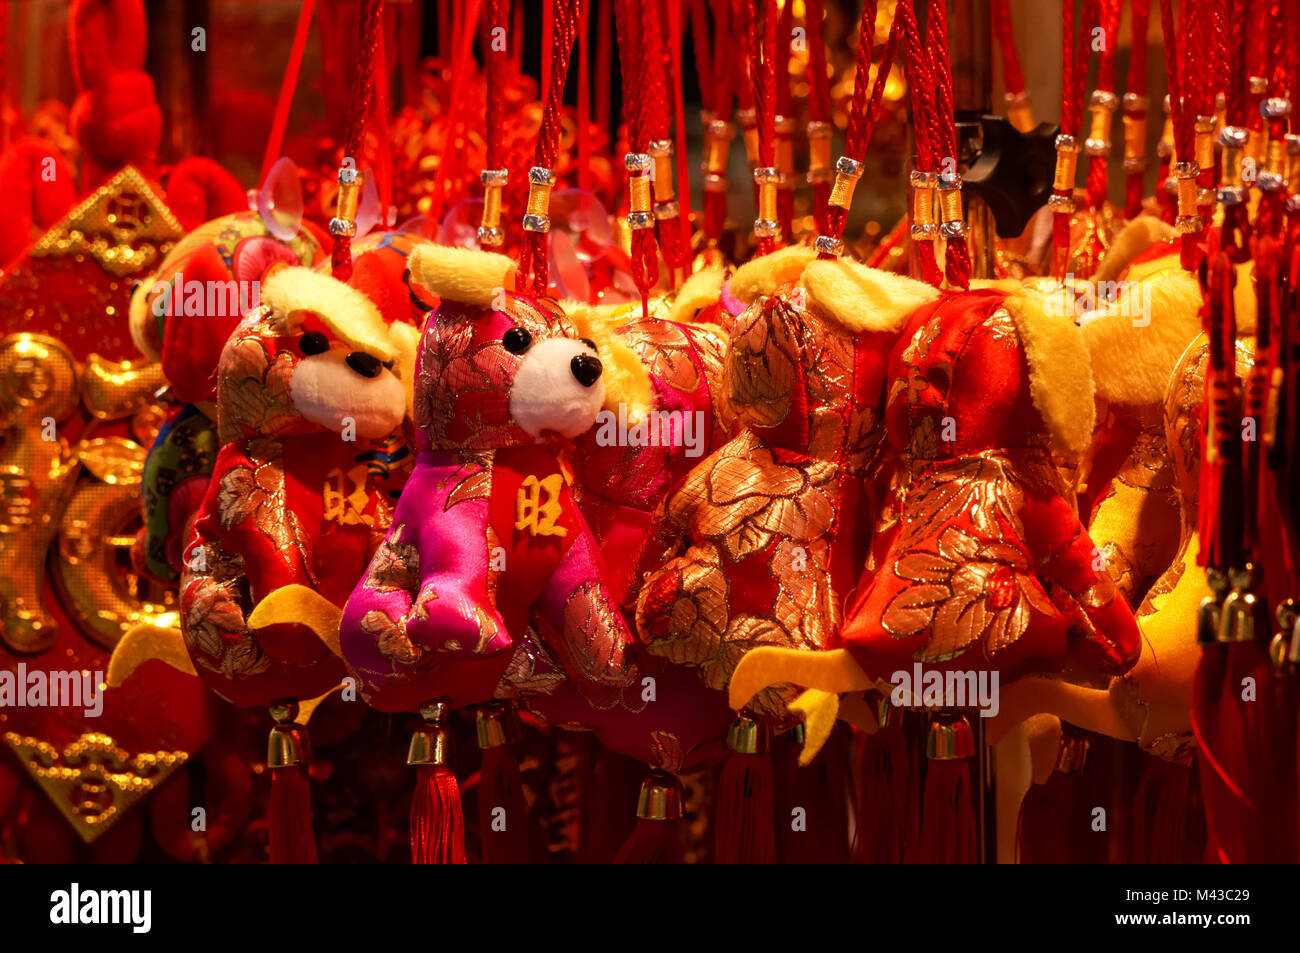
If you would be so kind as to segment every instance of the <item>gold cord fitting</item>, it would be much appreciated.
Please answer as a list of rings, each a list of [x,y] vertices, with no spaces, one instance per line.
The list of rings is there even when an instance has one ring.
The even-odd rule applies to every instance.
[[[806,177],[809,184],[821,184],[832,181],[831,158],[831,139],[832,135],[830,123],[818,121],[808,122],[807,131],[809,146],[809,170]]]
[[[523,224],[525,230],[535,232],[548,232],[550,227],[549,212],[550,194],[556,182],[556,175],[551,169],[535,166],[529,170],[529,194]]]

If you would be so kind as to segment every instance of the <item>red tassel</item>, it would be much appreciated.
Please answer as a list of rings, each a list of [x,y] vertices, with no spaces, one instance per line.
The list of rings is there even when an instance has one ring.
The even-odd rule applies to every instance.
[[[636,824],[631,835],[615,855],[614,862],[618,864],[679,864],[684,862],[681,825],[683,813],[683,798],[680,782],[668,772],[656,770],[641,786],[637,801]]]
[[[479,744],[483,752],[478,796],[479,806],[480,835],[484,863],[497,864],[528,863],[532,861],[527,820],[528,814],[517,757],[507,742],[513,740],[509,712],[502,704],[480,706],[476,714],[476,721]]]
[[[417,785],[412,801],[411,812],[411,843],[413,864],[466,864],[464,823],[460,789],[454,771],[446,765],[419,765]]]
[[[1135,797],[1132,862],[1160,864],[1188,864],[1201,862],[1206,846],[1204,809],[1199,792],[1199,780],[1193,768],[1147,756],[1141,767],[1141,780]]]
[[[973,758],[957,758],[949,760],[930,760],[926,774],[921,821],[921,852],[923,863],[967,864],[976,862],[977,840],[976,813],[972,779]]]
[[[723,765],[715,791],[715,863],[771,864],[776,862],[774,784],[773,765],[760,740],[761,726],[751,719],[743,716],[734,722],[728,737],[729,755]]]
[[[619,845],[626,845],[633,834],[636,819],[626,811],[626,806],[636,798],[645,767],[638,762],[614,752],[592,739],[592,744],[598,749],[587,782],[590,786],[584,793],[579,850],[579,863],[610,863],[619,853]]]
[[[1092,828],[1092,810],[1098,803],[1099,793],[1092,782],[1099,771],[1085,772],[1092,740],[1088,735],[1064,723],[1057,766],[1043,785],[1032,784],[1022,803],[1017,825],[1017,861],[1021,863],[1107,863],[1108,838],[1099,836]]]
[[[853,863],[903,863],[908,840],[910,804],[919,793],[914,785],[915,772],[907,735],[900,724],[883,726],[873,734],[863,735],[858,762],[856,828],[853,846]]]
[[[777,845],[781,862],[794,864],[847,863],[850,859],[846,789],[849,753],[847,733],[843,726],[837,725],[817,757],[811,764],[801,767],[798,763],[801,738],[786,736],[774,746],[773,760],[779,768],[776,774],[776,815]]]
[[[268,823],[270,862],[274,864],[317,864],[317,849],[314,835],[309,774],[305,763],[272,769],[271,790],[268,813]]]
[[[926,863],[976,863],[978,847],[975,786],[976,746],[974,732],[966,718],[956,713],[938,712],[930,715],[926,741],[927,768],[924,782],[920,824],[920,860]]]
[[[669,820],[638,819],[632,834],[615,855],[614,864],[682,864],[684,858],[678,822]]]

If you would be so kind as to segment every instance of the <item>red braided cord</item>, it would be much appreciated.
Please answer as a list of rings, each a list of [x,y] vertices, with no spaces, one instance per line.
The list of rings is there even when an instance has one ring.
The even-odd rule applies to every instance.
[[[864,159],[896,52],[897,44],[906,19],[896,15],[886,41],[869,100],[865,106],[859,107],[859,84],[865,92],[869,77],[869,54],[866,68],[859,67],[860,71],[855,77],[854,94],[848,117],[848,134],[844,155],[860,163]],[[837,239],[842,237],[848,210],[832,205],[828,210],[827,225],[822,233]],[[868,36],[874,36],[873,25]],[[868,12],[864,9],[864,19]]]
[[[1246,65],[1247,51],[1247,28],[1248,0],[1231,0],[1228,37],[1228,75],[1226,111],[1226,123],[1235,126],[1244,126],[1248,118],[1248,73]]]
[[[591,190],[591,137],[590,133],[591,115],[590,65],[588,48],[589,22],[589,7],[583,7],[578,25],[576,40],[578,47],[579,74],[577,87],[577,115],[578,187],[586,192]]]
[[[810,87],[808,102],[809,120],[826,122],[830,120],[830,106],[829,83],[826,66],[826,48],[823,31],[823,0],[805,0],[805,27],[809,43],[808,75]]]
[[[727,67],[734,58],[733,28],[730,0],[710,0],[713,19],[712,78],[706,83],[702,75],[701,82],[712,87],[714,118],[721,121],[730,121],[732,114],[733,91],[731,85],[732,71]],[[711,190],[705,187],[702,192],[701,204],[703,211],[703,232],[710,244],[715,245],[720,241],[725,225],[727,206],[726,190]]]
[[[809,45],[809,53],[807,71],[809,86],[807,105],[809,122],[830,122],[829,84],[827,70],[822,0],[805,0],[805,28]],[[829,227],[828,202],[832,185],[827,181],[813,182],[813,207],[815,228],[819,234],[826,234]]]
[[[878,7],[877,0],[865,0],[860,24],[855,77],[852,98],[848,110],[845,155],[860,161],[865,152],[867,117],[866,105],[870,78],[870,70]]]
[[[746,28],[749,40],[751,81],[758,132],[759,165],[764,168],[774,167],[775,137],[776,36],[779,18],[777,0],[763,0],[761,7],[761,29],[756,17],[747,17]],[[757,241],[757,256],[770,254],[776,247],[775,238],[763,235]]]
[[[699,80],[702,107],[707,111],[714,111],[718,107],[715,95],[716,85],[713,79],[712,54],[709,45],[710,39],[704,0],[691,0],[691,11],[690,20],[696,69]]]
[[[1285,98],[1289,92],[1288,70],[1288,47],[1294,47],[1296,40],[1287,30],[1294,30],[1294,25],[1287,23],[1286,10],[1281,0],[1274,0],[1270,5],[1267,30],[1276,40],[1268,50],[1269,61],[1262,65],[1261,74],[1270,78],[1267,96]],[[1257,210],[1256,230],[1264,235],[1279,238],[1282,232],[1284,214],[1282,189],[1263,190]],[[1269,140],[1282,140],[1288,132],[1288,117],[1275,117],[1267,121]]]
[[[1096,90],[1103,92],[1115,93],[1115,49],[1117,45],[1121,7],[1121,0],[1097,0],[1099,12],[1099,25],[1103,32],[1103,45],[1099,55],[1099,68]],[[1090,209],[1100,209],[1107,196],[1109,155],[1090,156],[1087,177],[1087,199]]]
[[[777,37],[774,41],[774,114],[787,120],[792,120],[789,67],[793,30],[793,2],[786,2],[781,6],[777,30]],[[782,238],[786,244],[794,241],[793,226],[794,182],[793,169],[789,169],[785,180],[778,185],[777,200],[778,219]],[[788,139],[792,138],[792,131],[779,134]],[[774,129],[774,142],[777,134]]]
[[[534,166],[553,170],[558,158],[558,143],[562,119],[562,100],[569,64],[570,55],[580,17],[583,0],[556,1],[555,8],[550,78],[535,153]],[[517,281],[521,289],[536,296],[544,294],[548,279],[547,232],[526,231],[521,249],[521,258]]]
[[[750,71],[751,58],[757,42],[752,31],[755,21],[754,4],[760,0],[730,0],[729,21],[731,25],[731,48],[723,54],[724,58],[730,55],[726,62],[732,65],[734,72],[731,82],[731,87],[739,110],[755,109],[754,94]]]
[[[681,5],[673,0],[667,0],[669,29],[671,35],[669,65],[673,78],[673,124],[675,135],[676,177],[677,186],[675,193],[679,206],[679,213],[669,227],[676,232],[674,257],[670,260],[674,269],[682,269],[684,279],[688,273],[691,250],[690,227],[692,212],[690,197],[689,163],[684,105],[684,85],[682,60],[686,26]]]
[[[901,21],[905,45],[905,71],[912,104],[914,134],[916,142],[916,170],[934,173],[936,163],[931,124],[925,120],[934,113],[931,107],[932,83],[929,61],[922,48],[920,34],[911,0],[899,0],[895,12],[896,20]],[[937,263],[933,241],[914,242],[924,281],[936,287],[940,286],[943,277]]]
[[[942,144],[942,163],[951,162],[955,170],[957,146],[953,94],[953,82],[948,50],[948,29],[945,0],[931,0],[928,9],[927,25],[928,43],[932,58],[932,75],[934,79],[934,107],[931,111],[937,134],[936,141]],[[964,239],[951,239],[946,242],[945,259],[946,274],[950,285],[963,289],[968,288],[972,269],[969,247]]]
[[[664,31],[660,19],[660,9],[657,1],[641,4],[642,20],[640,43],[642,88],[641,121],[647,146],[650,141],[667,141],[670,137],[670,109],[667,87],[672,74],[669,47],[681,39],[673,36],[671,30]],[[657,229],[665,261],[673,268],[684,264],[684,250],[679,221],[674,221]],[[657,252],[654,243],[655,230],[645,229],[651,240],[640,242],[639,254],[645,261],[643,268],[650,282],[643,294],[643,299],[658,278]]]
[[[1150,0],[1132,0],[1131,13],[1131,43],[1132,49],[1126,86],[1128,93],[1139,98],[1139,105],[1146,98],[1148,90],[1147,71],[1147,49],[1149,25]],[[1144,169],[1138,167],[1126,174],[1125,217],[1131,219],[1141,213],[1144,189]],[[1150,109],[1134,108],[1125,111],[1136,119],[1146,116]]]
[[[359,11],[360,38],[357,53],[357,65],[349,105],[347,132],[344,142],[344,156],[352,158],[355,164],[360,158],[365,121],[375,92],[374,70],[383,0],[362,0]],[[342,281],[347,281],[352,273],[351,241],[348,236],[334,235],[331,258],[332,275]]]
[[[1008,0],[991,0],[991,14],[993,33],[999,48],[1003,69],[1004,86],[1008,94],[1014,96],[1022,95],[1025,90],[1025,80],[1016,49],[1013,24]]]
[[[489,42],[484,54],[487,61],[486,122],[486,166],[491,169],[504,169],[503,136],[507,125],[505,103],[506,68],[508,60],[508,51],[495,49],[496,30],[500,29],[503,36],[509,25],[509,0],[488,0],[487,11],[489,27]]]
[[[624,83],[624,106],[626,117],[628,150],[632,153],[644,153],[651,138],[655,138],[649,126],[661,118],[667,122],[662,109],[656,111],[655,90],[662,89],[662,71],[652,58],[661,52],[657,28],[657,14],[635,0],[616,0],[616,20],[618,29],[620,61]],[[631,236],[631,261],[633,278],[642,298],[643,314],[648,312],[648,295],[658,278],[658,262],[652,229],[635,229]]]

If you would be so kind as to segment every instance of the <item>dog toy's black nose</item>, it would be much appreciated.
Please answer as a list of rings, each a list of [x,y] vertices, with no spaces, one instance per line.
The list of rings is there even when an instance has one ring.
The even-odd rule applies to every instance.
[[[600,378],[602,371],[602,365],[599,359],[590,355],[579,355],[572,358],[571,363],[571,370],[573,375],[583,386],[590,387]]]
[[[346,362],[351,369],[360,375],[367,378],[373,378],[378,376],[383,368],[382,363],[374,356],[360,352],[352,352],[346,357]]]

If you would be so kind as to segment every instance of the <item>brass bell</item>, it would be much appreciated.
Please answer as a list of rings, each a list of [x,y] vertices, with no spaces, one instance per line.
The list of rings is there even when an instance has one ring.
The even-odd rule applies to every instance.
[[[1229,643],[1252,642],[1271,630],[1266,602],[1253,592],[1255,577],[1255,566],[1248,562],[1242,569],[1230,569],[1229,576],[1233,589],[1224,600],[1219,621],[1219,641]]]
[[[1300,606],[1295,598],[1289,598],[1278,604],[1275,615],[1279,627],[1270,643],[1269,655],[1275,672],[1279,674],[1286,674],[1293,671],[1300,658],[1300,612]]]
[[[1062,722],[1062,732],[1059,743],[1055,770],[1067,774],[1078,774],[1084,771],[1090,747],[1090,740],[1087,734]]]
[[[769,749],[768,729],[751,715],[740,713],[729,726],[726,737],[726,746],[729,751],[739,754],[766,754]]]
[[[929,714],[926,741],[926,758],[933,760],[955,760],[973,757],[976,752],[976,742],[974,730],[966,716],[958,712],[946,711],[940,711]]]
[[[1218,641],[1222,609],[1228,589],[1228,579],[1226,574],[1215,566],[1206,569],[1206,581],[1213,594],[1201,600],[1198,607],[1197,622],[1197,638],[1199,644],[1211,644]]]
[[[446,766],[452,764],[454,749],[453,735],[447,724],[450,710],[450,701],[444,697],[421,706],[420,713],[425,723],[413,732],[408,750],[407,764],[412,766],[427,765],[437,765]]]
[[[877,721],[880,729],[893,728],[901,728],[904,717],[904,708],[894,705],[889,694],[882,694],[878,696],[877,713]]]
[[[306,753],[302,729],[294,723],[299,711],[296,700],[288,699],[272,703],[269,709],[275,723],[268,738],[267,757],[267,767],[273,769],[278,769],[306,764],[308,760]]]
[[[636,815],[638,819],[668,821],[679,820],[683,815],[683,793],[680,781],[671,773],[657,769],[642,783],[638,796]]]
[[[484,750],[519,741],[522,736],[522,731],[512,709],[503,702],[493,701],[476,707],[476,734],[479,748]]]

